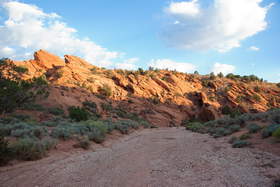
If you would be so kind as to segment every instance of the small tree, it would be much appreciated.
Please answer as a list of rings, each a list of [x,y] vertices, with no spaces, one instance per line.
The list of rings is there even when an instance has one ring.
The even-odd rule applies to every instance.
[[[199,72],[198,71],[194,71],[195,76],[196,75],[199,75]]]
[[[76,107],[73,106],[68,108],[70,118],[75,120],[78,121],[85,121],[89,119],[89,114],[84,108]]]
[[[222,72],[221,72],[217,75],[219,78],[223,78],[224,76]]]
[[[210,79],[213,80],[217,77],[215,75],[212,71],[210,74]]]

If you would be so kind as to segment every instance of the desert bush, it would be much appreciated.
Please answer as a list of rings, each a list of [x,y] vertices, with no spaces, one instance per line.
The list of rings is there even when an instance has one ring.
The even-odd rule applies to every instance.
[[[241,113],[239,109],[237,108],[232,108],[228,106],[225,106],[221,108],[221,110],[222,114],[226,115],[230,115],[231,118],[234,118],[241,115]]]
[[[0,137],[0,166],[4,166],[4,165],[8,164],[9,161],[13,159],[12,158],[13,154],[11,149],[9,148],[9,144],[8,139],[7,141],[4,137]]]
[[[49,113],[57,116],[62,115],[64,115],[64,110],[60,108],[55,107],[53,108],[49,108],[48,111]]]
[[[139,121],[139,124],[145,128],[151,128],[152,126],[148,121],[141,119],[143,120]]]
[[[216,79],[216,77],[214,73],[212,71],[209,76],[210,79],[212,80]]]
[[[32,80],[32,84],[35,86],[44,86],[48,85],[48,81],[45,75],[41,75],[43,76],[33,78]]]
[[[47,150],[44,144],[40,141],[34,139],[28,138],[24,138],[11,145],[11,148],[15,155],[16,155],[17,159],[29,161],[33,160],[37,160],[42,158],[47,155],[46,154]]]
[[[199,122],[190,122],[185,125],[186,130],[190,130],[194,132],[202,132],[203,127],[204,129],[204,124],[203,124]]]
[[[272,136],[273,134],[273,137],[279,138],[280,140],[280,127],[279,127],[273,132]]]
[[[251,133],[256,133],[258,132],[263,128],[258,125],[254,123],[251,124],[250,123],[247,127],[247,128],[250,134]]]
[[[241,140],[245,140],[250,138],[251,137],[250,134],[246,133],[244,134],[243,134],[238,138]]]
[[[274,125],[270,125],[263,129],[262,133],[262,137],[264,138],[268,138],[268,137],[272,136],[273,133],[279,128],[280,128],[280,124],[272,124]]]
[[[44,111],[45,109],[42,105],[33,103],[25,103],[21,108],[21,109],[33,111]]]
[[[89,119],[89,114],[84,108],[76,107],[73,106],[68,108],[69,113],[69,117],[74,120],[79,121],[85,121]]]
[[[53,129],[52,130],[50,134],[51,137],[59,139],[66,140],[64,141],[71,139],[73,137],[73,133],[70,128],[71,127],[61,127],[59,126]]]
[[[115,126],[116,130],[120,131],[122,134],[127,134],[129,133],[129,129],[135,127],[133,128],[137,128],[135,124],[133,123],[131,122],[133,121],[127,120],[121,120],[117,122],[116,121]]]
[[[220,74],[219,72],[217,76],[220,78],[223,78],[224,76],[224,75],[221,71]]]
[[[94,142],[99,144],[100,143],[101,143],[105,141],[105,135],[101,133],[101,132],[96,129],[94,130],[88,134],[88,136],[89,140],[94,141]]]
[[[83,137],[78,139],[78,143],[74,144],[73,147],[76,148],[82,148],[86,150],[88,150],[90,147],[90,142],[88,137]]]
[[[88,110],[89,112],[97,114],[97,107],[96,103],[89,101],[85,101],[82,103],[84,108]]]
[[[154,104],[156,105],[160,103],[160,101],[159,97],[155,96],[150,98],[149,97],[149,101]]]
[[[256,101],[256,102],[260,102],[261,101],[261,97],[257,94],[253,94],[252,97],[252,99]]]
[[[17,122],[22,121],[26,121],[31,120],[31,116],[23,114],[12,114],[11,117],[14,118],[18,119],[19,121]]]
[[[277,83],[276,85],[279,89],[280,87],[280,83]]]
[[[103,121],[103,122],[107,129],[107,133],[111,133],[114,129],[115,131],[115,125],[112,121],[112,119],[107,120]]]
[[[241,129],[240,125],[232,125],[227,128],[231,131],[230,132],[234,133],[232,132],[237,132]]]
[[[16,66],[15,68],[14,66],[14,71],[18,72],[19,73],[27,73],[28,72],[28,68],[27,68],[23,66]]]
[[[215,138],[224,137],[222,136],[230,135],[232,132],[229,130],[225,128],[221,127],[214,129],[213,132],[212,136]]]
[[[235,148],[241,148],[249,146],[251,144],[249,142],[242,140],[237,140],[233,142],[232,147]]]
[[[90,120],[85,122],[84,121],[83,125],[86,126],[89,131],[88,136],[90,140],[95,142],[97,143],[101,143],[105,140],[106,134],[108,131],[108,129],[106,125],[101,121],[96,121]]]
[[[280,124],[280,110],[278,109],[271,111],[269,118],[270,120],[271,121],[275,123]]]
[[[113,110],[113,108],[111,104],[106,103],[102,103],[101,106],[102,109],[109,112]]]
[[[107,84],[104,84],[103,86],[98,89],[98,91],[100,94],[104,96],[109,97],[112,95],[112,91],[111,87]]]

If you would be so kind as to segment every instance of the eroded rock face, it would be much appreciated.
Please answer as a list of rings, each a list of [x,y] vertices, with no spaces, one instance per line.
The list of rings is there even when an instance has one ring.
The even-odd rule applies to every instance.
[[[65,66],[65,62],[59,57],[55,55],[49,53],[43,50],[40,50],[34,53],[34,59],[37,64],[41,67],[48,69],[50,69],[56,66]]]
[[[186,74],[162,70],[158,71],[149,71],[144,74],[137,72],[129,72],[114,70],[108,70],[97,67],[76,56],[66,55],[64,61],[59,57],[42,50],[34,53],[34,60],[22,61],[13,61],[13,63],[19,66],[26,66],[30,72],[22,77],[25,79],[45,75],[50,83],[50,96],[39,103],[47,106],[51,105],[63,107],[66,111],[69,106],[80,105],[85,100],[95,102],[100,111],[103,116],[110,115],[108,112],[102,110],[101,103],[110,103],[115,107],[119,107],[120,103],[126,111],[138,114],[158,126],[168,126],[179,125],[182,120],[189,119],[198,118],[204,121],[211,120],[221,117],[221,108],[226,105],[234,108],[238,108],[243,112],[255,112],[264,111],[272,107],[280,107],[280,89],[270,84],[261,83],[261,89],[255,89],[256,83],[246,83],[223,78],[218,78],[210,80],[206,87],[203,83],[204,76]],[[111,88],[111,95],[109,98],[101,99],[97,96],[98,90],[105,85]]]

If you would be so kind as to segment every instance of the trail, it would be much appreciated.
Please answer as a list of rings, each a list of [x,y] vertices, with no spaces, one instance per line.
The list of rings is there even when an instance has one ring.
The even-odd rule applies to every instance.
[[[268,153],[264,153],[251,148],[241,149],[234,149],[227,143],[227,139],[214,139],[207,135],[198,134],[186,131],[182,128],[161,128],[157,129],[147,129],[135,132],[118,140],[113,142],[108,146],[91,151],[83,152],[72,154],[52,155],[44,159],[33,162],[27,162],[12,166],[0,168],[0,186],[7,187],[34,187],[77,186],[134,187],[143,186],[156,187],[175,186],[198,187],[267,187],[272,186],[273,179],[271,178],[273,174],[280,174],[280,158],[274,155]]]

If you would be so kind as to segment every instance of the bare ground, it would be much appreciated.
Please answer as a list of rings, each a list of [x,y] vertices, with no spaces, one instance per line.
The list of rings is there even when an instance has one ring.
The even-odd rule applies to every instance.
[[[93,151],[58,154],[53,154],[49,157],[35,162],[26,162],[4,168],[0,168],[0,186],[8,187],[63,186],[118,186],[122,187],[131,186],[135,187],[149,186],[162,187],[166,186],[209,187],[267,187],[272,186],[274,177],[279,177],[280,173],[280,157],[251,148],[241,149],[234,149],[227,143],[227,139],[214,139],[206,135],[197,134],[186,131],[182,128],[162,128],[158,129],[149,129],[138,131],[114,141],[107,142],[104,147],[100,147]]]

